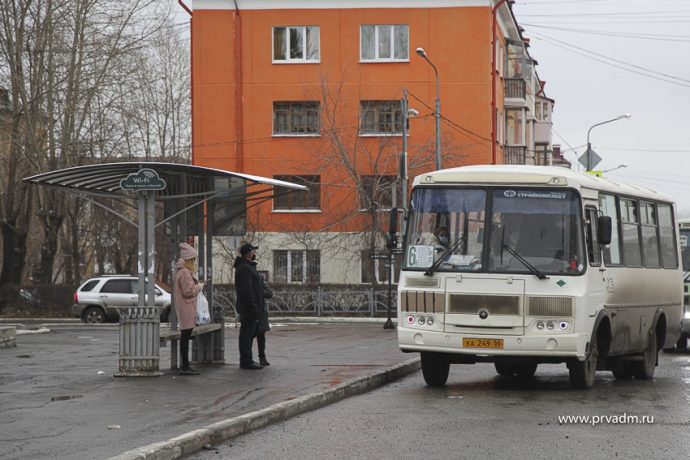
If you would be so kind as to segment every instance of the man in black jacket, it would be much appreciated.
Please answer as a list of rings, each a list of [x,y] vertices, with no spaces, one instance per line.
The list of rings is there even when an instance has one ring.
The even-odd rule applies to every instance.
[[[261,275],[257,271],[253,262],[256,257],[257,246],[247,243],[240,248],[240,254],[234,262],[235,273],[236,303],[236,310],[240,317],[239,349],[240,355],[240,368],[245,369],[261,369],[264,368],[253,360],[252,349],[252,343],[256,333],[264,300],[263,296]]]

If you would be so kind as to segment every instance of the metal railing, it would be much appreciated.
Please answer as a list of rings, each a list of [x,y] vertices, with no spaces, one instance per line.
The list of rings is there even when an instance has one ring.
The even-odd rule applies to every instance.
[[[505,98],[516,99],[526,99],[526,82],[524,78],[520,77],[512,77],[510,78],[504,78],[504,84]]]
[[[321,287],[310,288],[298,287],[287,289],[273,289],[273,298],[266,299],[269,309],[269,314],[273,316],[341,316],[382,317],[386,316],[388,309],[388,294],[387,287],[381,286],[376,288],[371,287],[355,288]],[[235,308],[236,294],[233,286],[215,286],[213,293],[213,307],[223,310],[226,316],[235,317]],[[392,293],[391,304],[392,315],[396,316],[397,294],[394,288]]]
[[[526,164],[526,147],[522,146],[504,146],[504,160],[505,164]]]

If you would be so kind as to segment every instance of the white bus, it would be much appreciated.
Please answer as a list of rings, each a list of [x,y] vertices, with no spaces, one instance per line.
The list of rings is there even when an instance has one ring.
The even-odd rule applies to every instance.
[[[533,376],[539,363],[566,363],[573,387],[590,388],[594,383],[596,370],[611,370],[617,379],[652,379],[661,347],[673,347],[679,338],[683,300],[683,289],[673,200],[653,191],[558,167],[502,166],[463,166],[420,175],[414,179],[403,245],[403,262],[398,287],[398,345],[403,352],[420,352],[424,379],[429,386],[445,386],[451,364],[493,363],[499,375]],[[448,242],[442,241],[436,235],[448,233]]]

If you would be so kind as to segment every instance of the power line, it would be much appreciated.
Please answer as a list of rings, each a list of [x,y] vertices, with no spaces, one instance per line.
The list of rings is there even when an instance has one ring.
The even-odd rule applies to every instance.
[[[548,44],[558,47],[598,62],[649,78],[683,87],[690,87],[690,80],[661,73],[648,69],[611,58],[561,41],[553,39],[544,35],[532,32],[537,40],[541,40]],[[643,69],[646,73],[622,66],[622,65]],[[650,75],[649,73],[665,76],[666,78]],[[589,53],[603,58],[594,57],[583,53]],[[614,62],[619,62],[624,65],[617,64]],[[581,53],[575,50],[581,50]],[[686,82],[687,84],[680,82]],[[609,61],[603,60],[608,59]]]
[[[640,34],[622,33],[582,29],[577,29],[561,27],[556,27],[533,24],[522,23],[521,25],[528,27],[533,27],[552,30],[570,32],[592,35],[609,36],[615,37],[639,39],[660,41],[679,42],[690,42],[690,36],[654,34]]]

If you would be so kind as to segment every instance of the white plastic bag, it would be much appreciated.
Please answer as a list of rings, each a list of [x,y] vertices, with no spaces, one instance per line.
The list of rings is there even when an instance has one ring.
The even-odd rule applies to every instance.
[[[197,305],[196,324],[201,325],[210,324],[210,318],[209,307],[208,302],[203,292],[199,292],[197,299]]]

